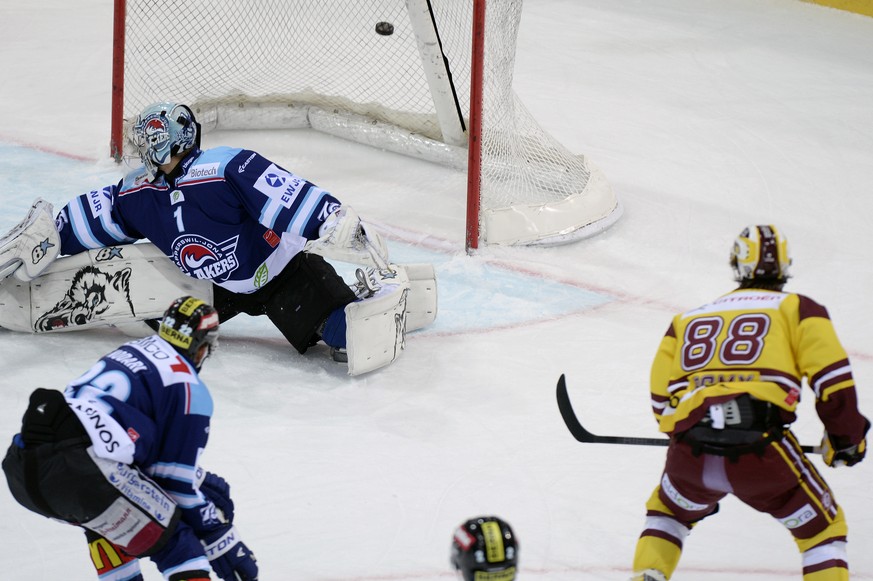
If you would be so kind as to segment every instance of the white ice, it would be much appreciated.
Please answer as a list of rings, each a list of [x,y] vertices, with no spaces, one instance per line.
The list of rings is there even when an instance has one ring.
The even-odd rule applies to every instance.
[[[566,431],[554,401],[555,381],[565,372],[577,412],[595,433],[657,437],[648,404],[648,367],[671,316],[733,288],[726,257],[734,237],[745,224],[776,222],[791,239],[795,277],[788,287],[826,304],[853,362],[863,411],[873,418],[873,269],[870,256],[873,201],[873,19],[793,0],[528,0],[521,28],[515,79],[517,92],[541,124],[573,151],[587,154],[604,170],[626,210],[616,226],[594,239],[552,249],[484,249],[472,258],[464,255],[464,178],[449,170],[309,132],[246,132],[209,135],[205,145],[228,144],[252,148],[330,190],[388,233],[391,252],[400,261],[433,261],[440,281],[441,309],[435,326],[409,336],[406,353],[388,369],[352,380],[319,349],[298,357],[264,319],[238,319],[225,325],[220,352],[203,368],[217,405],[205,466],[232,482],[238,529],[258,557],[264,581],[430,581],[455,579],[447,561],[452,528],[468,517],[492,512],[511,522],[521,543],[519,580],[627,579],[647,497],[657,482],[663,459],[662,448],[578,444]],[[76,194],[115,181],[121,172],[108,158],[112,1],[104,0],[13,2],[0,3],[0,233],[17,222],[37,195],[59,206]],[[770,518],[728,498],[719,514],[693,530],[674,580],[800,579],[800,559],[789,533]],[[108,330],[36,336],[0,331],[0,436],[8,439],[17,430],[29,393],[37,386],[60,388],[128,336]],[[82,533],[27,512],[0,486],[0,578],[17,581],[94,579]],[[848,516],[850,562],[854,579],[873,579],[873,512],[870,501],[873,459],[851,469],[828,469],[816,459]],[[804,444],[816,444],[822,433],[807,390],[796,430]],[[151,563],[144,564],[147,580],[161,578]]]

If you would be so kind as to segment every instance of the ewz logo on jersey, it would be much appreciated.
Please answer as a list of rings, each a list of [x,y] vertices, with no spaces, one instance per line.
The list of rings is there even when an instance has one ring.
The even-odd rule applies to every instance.
[[[239,265],[235,252],[238,244],[238,236],[222,242],[217,243],[198,235],[184,235],[177,238],[172,244],[172,258],[184,273],[194,278],[215,280],[219,282],[227,280],[231,274]]]
[[[275,188],[279,188],[283,186],[285,182],[285,177],[277,175],[273,173],[270,173],[265,176],[265,180],[270,186]]]
[[[255,189],[261,192],[273,200],[286,208],[290,208],[307,184],[306,180],[282,169],[272,163],[259,177],[254,184]]]

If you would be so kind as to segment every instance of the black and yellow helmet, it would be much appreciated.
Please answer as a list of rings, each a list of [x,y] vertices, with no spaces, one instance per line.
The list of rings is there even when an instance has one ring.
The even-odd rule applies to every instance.
[[[219,317],[216,309],[202,300],[189,296],[184,296],[174,301],[166,311],[159,325],[158,335],[172,346],[199,370],[203,362],[217,346],[219,331]],[[205,352],[201,353],[202,346],[206,346]]]
[[[735,280],[739,282],[757,280],[779,281],[784,282],[790,277],[789,270],[791,262],[787,240],[782,232],[773,224],[746,226],[734,241],[730,256],[730,264],[734,272]]]
[[[518,545],[514,534],[509,524],[496,516],[481,516],[466,521],[455,530],[451,547],[451,563],[463,576],[464,581],[511,581],[515,580],[518,558]]]

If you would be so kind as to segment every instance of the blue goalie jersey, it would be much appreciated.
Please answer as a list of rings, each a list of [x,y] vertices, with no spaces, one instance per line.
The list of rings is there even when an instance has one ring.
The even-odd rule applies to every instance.
[[[86,250],[134,242],[146,238],[173,260],[182,272],[194,278],[205,279],[236,293],[251,293],[268,283],[301,251],[307,241],[318,237],[318,230],[329,214],[339,208],[340,202],[328,192],[276,165],[254,151],[218,146],[208,150],[194,149],[185,157],[171,176],[160,175],[150,183],[143,167],[130,173],[119,183],[78,196],[61,210],[57,218],[62,254],[76,254]]]

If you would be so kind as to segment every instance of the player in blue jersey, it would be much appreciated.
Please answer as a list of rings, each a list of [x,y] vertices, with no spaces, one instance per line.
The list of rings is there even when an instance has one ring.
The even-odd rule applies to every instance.
[[[83,255],[105,249],[117,252],[136,241],[148,240],[186,275],[200,281],[210,294],[202,297],[216,307],[222,323],[239,314],[266,315],[300,354],[322,340],[336,353],[345,351],[359,337],[380,353],[392,353],[378,364],[389,364],[404,345],[407,296],[405,283],[386,286],[383,311],[394,322],[394,310],[403,313],[396,324],[380,329],[369,328],[375,319],[357,318],[345,308],[360,298],[369,299],[379,284],[349,286],[324,257],[344,259],[351,255],[362,255],[381,269],[398,270],[388,266],[385,244],[375,232],[365,230],[356,212],[325,190],[279,166],[254,151],[232,147],[200,148],[200,126],[188,105],[162,101],[146,108],[132,123],[131,136],[143,165],[116,183],[76,197],[59,210],[53,227],[44,215],[52,206],[38,200],[30,216],[0,241],[0,280],[14,272],[18,279],[28,281],[38,276],[59,255]],[[66,313],[81,311],[92,302],[80,301],[78,305],[68,305],[48,323],[38,322],[30,327],[38,332],[78,324]],[[359,370],[366,371],[373,367],[373,355],[361,352]],[[105,263],[113,254],[96,254],[93,263]],[[82,293],[70,288],[72,303]],[[165,282],[162,277],[154,277],[154,286]],[[171,295],[197,293],[184,289]],[[357,362],[349,358],[350,373]],[[54,302],[40,310],[52,311]]]
[[[329,317],[356,299],[354,292],[321,256],[302,252],[307,241],[319,238],[322,224],[342,206],[335,196],[252,151],[227,147],[200,150],[200,128],[190,107],[166,101],[147,107],[133,122],[131,136],[143,165],[116,184],[76,197],[57,216],[61,254],[70,255],[93,249],[148,239],[173,261],[184,274],[213,282],[213,302],[223,322],[240,313],[267,315],[300,354],[322,337],[336,338],[332,347],[344,348],[345,330],[334,328],[345,324],[344,316]]]
[[[219,324],[216,309],[197,298],[183,297],[172,303],[161,321],[158,334],[126,343],[100,359],[84,374],[70,383],[63,392],[41,388],[32,392],[20,433],[15,436],[2,465],[15,500],[38,514],[83,527],[100,581],[142,581],[138,557],[150,557],[167,581],[206,581],[212,571],[222,580],[253,581],[258,577],[258,563],[233,526],[234,508],[227,482],[199,467],[199,458],[206,446],[214,402],[199,375],[200,367],[216,346]]]

